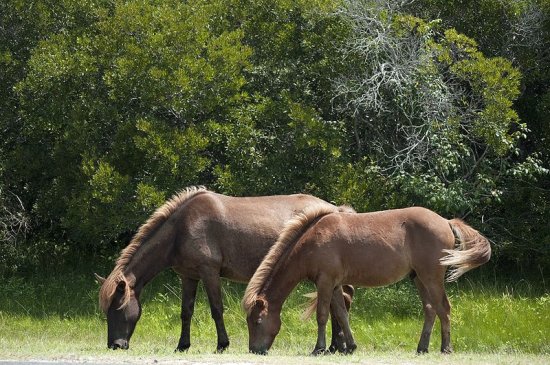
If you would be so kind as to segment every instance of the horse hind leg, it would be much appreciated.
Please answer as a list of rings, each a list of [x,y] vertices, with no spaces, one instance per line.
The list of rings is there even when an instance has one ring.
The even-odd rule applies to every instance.
[[[346,351],[346,346],[345,341],[344,334],[341,327],[338,322],[335,318],[333,312],[332,305],[331,307],[331,330],[332,332],[331,343],[328,349],[329,352],[333,354],[337,351],[342,353]]]
[[[422,331],[419,342],[417,348],[417,353],[421,354],[428,352],[430,339],[433,327],[435,321],[436,313],[432,306],[429,292],[421,281],[418,276],[414,278],[414,282],[418,290],[422,303],[423,310],[424,314],[424,322]]]
[[[337,286],[333,291],[331,302],[331,312],[333,316],[334,322],[338,323],[341,329],[343,338],[345,342],[342,344],[344,348],[342,352],[349,354],[353,353],[357,347],[354,340],[349,323],[349,319],[348,310],[343,293],[341,286]]]
[[[441,275],[428,281],[424,280],[421,283],[427,295],[428,300],[432,310],[436,313],[441,325],[441,352],[447,354],[453,352],[450,337],[450,318],[451,306],[447,296],[443,285],[444,279],[444,271]],[[419,349],[421,344],[424,345],[422,341],[422,335],[419,344]],[[430,317],[431,323],[429,325],[433,327],[433,321]],[[433,315],[430,310],[430,316],[434,316]],[[427,319],[425,322],[425,328],[427,323]],[[427,346],[425,348],[427,351]]]
[[[333,305],[335,298],[334,294],[331,303],[331,326],[332,334],[331,343],[328,349],[330,353],[334,353],[337,351],[342,353],[346,351],[346,342],[342,328],[338,322],[335,317]],[[345,285],[341,287],[345,294],[344,297],[344,303],[346,311],[349,313],[353,299],[354,289],[351,285]]]
[[[190,346],[190,331],[191,319],[193,315],[194,311],[194,306],[196,297],[196,293],[198,284],[198,280],[187,278],[181,277],[182,287],[182,300],[181,311],[182,329],[180,337],[176,351],[182,352],[188,350]]]
[[[450,318],[451,306],[447,296],[443,289],[439,304],[437,307],[436,311],[441,323],[441,352],[445,354],[449,354],[453,352],[451,344],[450,333]]]

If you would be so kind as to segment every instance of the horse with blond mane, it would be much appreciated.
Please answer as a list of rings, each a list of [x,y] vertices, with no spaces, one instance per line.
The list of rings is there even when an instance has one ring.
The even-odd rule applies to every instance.
[[[190,347],[190,324],[193,313],[198,281],[203,280],[217,332],[217,351],[222,352],[230,343],[224,324],[220,277],[239,282],[247,282],[282,230],[284,223],[296,213],[313,204],[321,205],[330,211],[341,209],[318,198],[303,194],[257,197],[232,197],[214,193],[202,187],[191,187],[175,195],[153,213],[139,229],[127,247],[123,249],[114,269],[106,279],[96,276],[102,284],[99,293],[100,306],[107,316],[108,332],[108,348],[129,348],[129,342],[141,313],[140,293],[145,285],[155,276],[166,268],[172,268],[180,275],[182,284],[182,300],[181,309],[182,331],[176,351],[184,351]],[[335,336],[341,331],[337,327],[333,336],[335,347],[342,349],[345,345]]]
[[[424,313],[424,324],[417,349],[419,353],[427,352],[436,314],[441,322],[441,352],[446,353],[452,352],[450,337],[450,305],[443,285],[447,267],[453,267],[446,279],[455,280],[467,271],[485,263],[490,259],[491,251],[490,242],[477,231],[458,219],[447,220],[427,209],[416,207],[360,214],[336,212],[319,206],[308,208],[287,223],[277,241],[263,260],[249,283],[242,304],[246,312],[249,331],[249,351],[266,355],[281,326],[280,314],[283,303],[297,284],[306,278],[314,282],[317,288],[317,311],[318,335],[313,354],[325,353],[325,330],[329,309],[342,327],[348,351],[352,352],[356,347],[348,321],[348,314],[345,310],[341,283],[367,287],[384,286],[398,281],[408,276],[413,277],[422,302]]]

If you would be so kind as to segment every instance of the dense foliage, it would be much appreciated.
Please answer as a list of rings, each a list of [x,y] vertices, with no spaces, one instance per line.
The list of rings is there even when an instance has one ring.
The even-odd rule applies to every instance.
[[[506,270],[511,263],[546,271],[550,262],[550,179],[548,175],[550,126],[550,51],[544,45],[550,44],[550,3],[546,0],[470,1],[302,0],[114,0],[7,0],[0,3],[0,210],[0,275],[37,266],[117,253],[148,215],[168,197],[183,187],[199,184],[229,195],[251,195],[305,192],[364,211],[415,205],[427,206],[448,217],[462,216],[494,240],[497,262]]]

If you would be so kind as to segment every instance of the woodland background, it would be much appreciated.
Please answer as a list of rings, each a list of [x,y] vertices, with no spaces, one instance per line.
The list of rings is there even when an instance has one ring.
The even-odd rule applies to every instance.
[[[0,277],[111,261],[155,208],[183,187],[202,184],[217,192],[241,196],[306,192],[338,204],[349,204],[361,212],[417,205],[429,207],[445,217],[462,217],[493,241],[493,267],[496,273],[532,272],[546,278],[550,265],[550,0],[364,0],[79,0],[2,0],[0,8]]]

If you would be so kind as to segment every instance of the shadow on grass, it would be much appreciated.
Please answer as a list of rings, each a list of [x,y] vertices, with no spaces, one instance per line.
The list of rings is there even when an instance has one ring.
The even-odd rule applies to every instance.
[[[43,318],[56,316],[62,319],[70,319],[78,317],[103,316],[98,304],[99,285],[96,281],[92,273],[72,272],[68,272],[44,276],[38,275],[30,277],[11,277],[0,282],[0,312],[18,316],[25,316],[35,318]],[[142,298],[143,303],[149,302],[156,293],[161,292],[171,296],[175,288],[179,288],[179,280],[174,272],[165,272],[153,280],[144,291]]]
[[[68,319],[83,316],[103,316],[98,305],[98,297],[99,285],[95,280],[92,272],[87,273],[67,271],[63,273],[36,276],[22,278],[18,277],[7,278],[0,282],[0,312],[36,318],[56,316],[63,319]],[[353,309],[355,314],[369,321],[375,321],[386,316],[392,316],[397,318],[422,317],[421,303],[416,288],[410,279],[405,279],[398,283],[380,288],[360,288],[356,291]],[[504,295],[521,298],[539,297],[546,294],[544,281],[537,282],[510,276],[497,278],[489,268],[468,273],[457,282],[446,284],[446,290],[451,298],[467,293],[498,297]],[[156,277],[144,290],[141,300],[144,305],[152,301],[180,303],[180,285],[178,276],[173,271],[167,270]],[[223,281],[223,287],[225,307],[238,308],[246,285]],[[303,294],[314,291],[314,286],[310,283],[304,283],[299,286],[288,299],[287,305],[292,306],[304,305]],[[198,292],[197,307],[207,306],[203,288]]]

